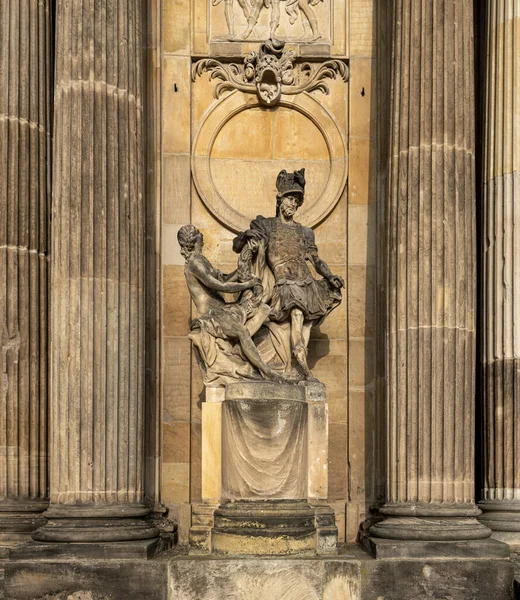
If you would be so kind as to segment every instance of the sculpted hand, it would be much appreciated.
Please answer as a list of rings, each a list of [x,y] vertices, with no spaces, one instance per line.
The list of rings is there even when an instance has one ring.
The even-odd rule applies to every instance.
[[[257,286],[262,286],[262,283],[260,279],[256,277],[251,277],[241,283],[242,287],[244,290],[256,287]]]
[[[252,277],[248,282],[249,286],[253,288],[258,286],[262,286],[262,280],[256,277]]]
[[[345,286],[343,278],[337,275],[330,275],[332,276],[328,277],[328,281],[335,287],[339,289],[339,288],[343,288]]]

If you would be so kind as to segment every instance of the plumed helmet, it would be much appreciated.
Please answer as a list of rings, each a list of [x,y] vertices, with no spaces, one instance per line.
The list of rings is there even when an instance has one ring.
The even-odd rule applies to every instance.
[[[280,199],[289,194],[297,194],[301,196],[303,203],[303,198],[305,187],[305,169],[303,168],[290,174],[286,170],[282,170],[277,177],[276,185],[278,192],[277,197]]]

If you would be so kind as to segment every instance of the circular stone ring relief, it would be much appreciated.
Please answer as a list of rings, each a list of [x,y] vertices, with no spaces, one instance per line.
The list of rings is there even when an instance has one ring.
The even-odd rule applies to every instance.
[[[309,184],[299,219],[304,225],[314,227],[331,212],[343,193],[347,176],[347,153],[343,137],[331,114],[311,95],[304,93],[294,96],[283,96],[278,106],[273,109],[264,108],[256,99],[237,91],[230,94],[209,112],[202,123],[194,143],[192,162],[192,170],[195,186],[202,200],[215,217],[232,231],[237,232],[247,229],[251,220],[259,214],[269,214],[273,212],[276,194],[276,174],[283,169],[290,171],[305,167]]]

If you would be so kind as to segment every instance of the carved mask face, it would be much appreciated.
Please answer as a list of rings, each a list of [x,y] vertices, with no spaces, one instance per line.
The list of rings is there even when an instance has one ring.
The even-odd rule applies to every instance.
[[[280,206],[280,210],[282,214],[285,218],[293,217],[300,205],[300,199],[295,195],[290,194],[284,197],[282,201]]]

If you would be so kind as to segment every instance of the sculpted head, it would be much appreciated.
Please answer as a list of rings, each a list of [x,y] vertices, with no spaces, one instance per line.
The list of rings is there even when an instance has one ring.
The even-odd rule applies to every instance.
[[[289,218],[293,216],[304,201],[305,179],[304,174],[306,169],[301,169],[290,174],[284,170],[279,173],[276,184],[278,192],[277,195],[277,204],[276,215],[282,214],[284,217]]]
[[[192,224],[188,224],[181,227],[178,232],[177,235],[178,242],[180,246],[182,256],[187,260],[196,252],[201,252],[203,245],[203,237],[200,231]]]

